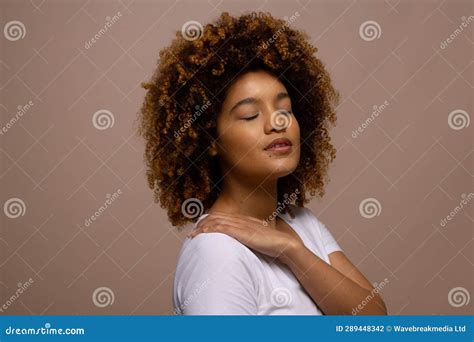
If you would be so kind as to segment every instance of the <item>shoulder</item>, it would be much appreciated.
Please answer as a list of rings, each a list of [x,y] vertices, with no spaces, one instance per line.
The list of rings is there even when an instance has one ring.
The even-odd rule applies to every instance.
[[[308,230],[314,230],[318,228],[321,223],[315,215],[312,210],[306,207],[301,207],[291,204],[290,207],[295,216],[296,217],[292,218],[288,215],[286,216],[291,219],[290,220],[299,222],[301,224],[305,226],[309,226],[311,228]]]
[[[187,238],[183,244],[178,260],[176,274],[177,278],[185,277],[186,278],[191,275],[198,276],[203,276],[206,274],[212,274],[226,270],[232,270],[233,274],[237,276],[253,277],[256,270],[256,263],[258,263],[258,258],[250,249],[235,239],[223,233],[213,232],[211,233],[201,233],[192,238]]]
[[[212,232],[210,233],[201,233],[192,238],[187,238],[184,243],[181,254],[192,256],[193,258],[198,257],[211,260],[215,258],[219,260],[226,259],[238,259],[247,255],[248,248],[235,239],[226,234],[217,232]]]
[[[245,246],[233,238],[223,233],[212,232],[199,234],[193,238],[187,238],[184,243],[179,256],[175,276],[173,290],[173,305],[186,314],[221,314],[227,312],[238,313],[255,311],[255,304],[259,286],[261,282],[259,259]]]
[[[307,224],[310,228],[309,230],[313,231],[321,231],[321,230],[324,225],[318,218],[310,208],[306,207],[295,207],[294,211],[296,216],[295,219],[297,218]]]
[[[187,237],[183,244],[180,255],[180,259],[187,256],[191,257],[196,257],[196,256],[207,259],[222,258],[237,258],[246,252],[247,247],[242,244],[237,240],[226,234],[218,232],[211,232],[207,233],[201,233],[192,238]],[[192,229],[196,229],[198,222],[209,214],[203,214],[197,220]]]
[[[295,207],[294,211],[295,213],[295,219],[298,219],[301,225],[305,227],[305,233],[309,235],[312,242],[326,251],[326,255],[332,253],[336,251],[342,251],[342,249],[332,234],[326,226],[314,213],[310,208],[304,207]]]
[[[318,229],[322,223],[310,208],[306,207],[302,207],[301,209],[302,213],[301,215],[307,220],[308,220],[317,226]]]

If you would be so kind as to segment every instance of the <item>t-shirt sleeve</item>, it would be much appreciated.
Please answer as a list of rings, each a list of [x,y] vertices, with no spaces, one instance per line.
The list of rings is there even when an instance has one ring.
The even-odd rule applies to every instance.
[[[316,224],[315,225],[319,231],[319,235],[322,241],[328,255],[336,251],[342,251],[342,249],[339,245],[336,240],[331,233],[327,228],[324,223],[321,222],[314,214],[309,208],[305,208],[307,213],[312,221]]]
[[[186,315],[253,315],[257,313],[257,282],[253,273],[251,256],[244,245],[226,234],[220,233],[202,233],[187,242],[188,244],[179,257],[174,286],[173,303],[175,307],[175,313]]]
[[[328,255],[336,251],[342,251],[342,249],[337,242],[333,236],[330,232],[322,222],[318,222],[320,223],[320,230],[321,232],[324,245],[325,245],[326,251]]]

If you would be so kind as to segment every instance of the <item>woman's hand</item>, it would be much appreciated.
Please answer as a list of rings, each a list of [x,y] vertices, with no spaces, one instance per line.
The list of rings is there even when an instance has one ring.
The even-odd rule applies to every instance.
[[[188,236],[192,238],[201,233],[219,232],[229,235],[248,247],[256,251],[277,259],[286,264],[289,260],[291,254],[296,250],[304,246],[302,240],[297,236],[265,226],[261,220],[248,216],[216,212],[207,216],[199,222],[196,228]]]

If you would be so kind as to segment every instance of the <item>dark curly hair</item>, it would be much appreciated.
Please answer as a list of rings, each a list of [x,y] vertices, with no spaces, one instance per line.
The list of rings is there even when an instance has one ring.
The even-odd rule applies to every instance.
[[[219,195],[221,178],[217,157],[212,146],[217,138],[216,121],[228,89],[239,75],[252,70],[264,70],[274,75],[284,84],[291,98],[294,115],[300,126],[301,148],[300,162],[294,172],[278,180],[278,202],[288,198],[288,192],[299,193],[294,205],[301,207],[309,201],[306,194],[323,196],[328,167],[337,154],[328,133],[329,123],[336,125],[335,107],[339,101],[339,93],[333,88],[330,77],[323,64],[315,55],[317,48],[312,45],[304,32],[289,27],[290,22],[300,15],[297,11],[289,20],[276,19],[268,13],[254,12],[235,18],[224,12],[214,23],[203,26],[196,22],[197,29],[177,33],[170,46],[160,50],[158,65],[150,81],[141,84],[147,91],[138,119],[139,123],[138,134],[145,139],[146,145],[144,157],[147,167],[148,186],[154,191],[154,200],[166,209],[171,223],[179,228],[189,222],[195,222],[198,218],[184,215],[182,207],[186,200],[192,198],[201,202],[204,211],[210,208]],[[293,217],[290,206],[285,206],[282,212],[288,212]]]

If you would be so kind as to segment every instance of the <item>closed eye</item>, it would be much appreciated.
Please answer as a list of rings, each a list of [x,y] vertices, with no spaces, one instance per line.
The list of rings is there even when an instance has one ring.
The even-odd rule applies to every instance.
[[[241,119],[244,120],[249,121],[254,119],[258,116],[258,112],[257,114],[251,117]]]
[[[287,110],[288,109],[283,109],[281,110],[280,110],[282,114],[287,115],[287,114],[292,115],[293,113],[293,111],[291,109]],[[249,121],[253,120],[257,117],[259,113],[255,114],[254,116],[246,118],[242,118],[241,120],[244,120]]]

